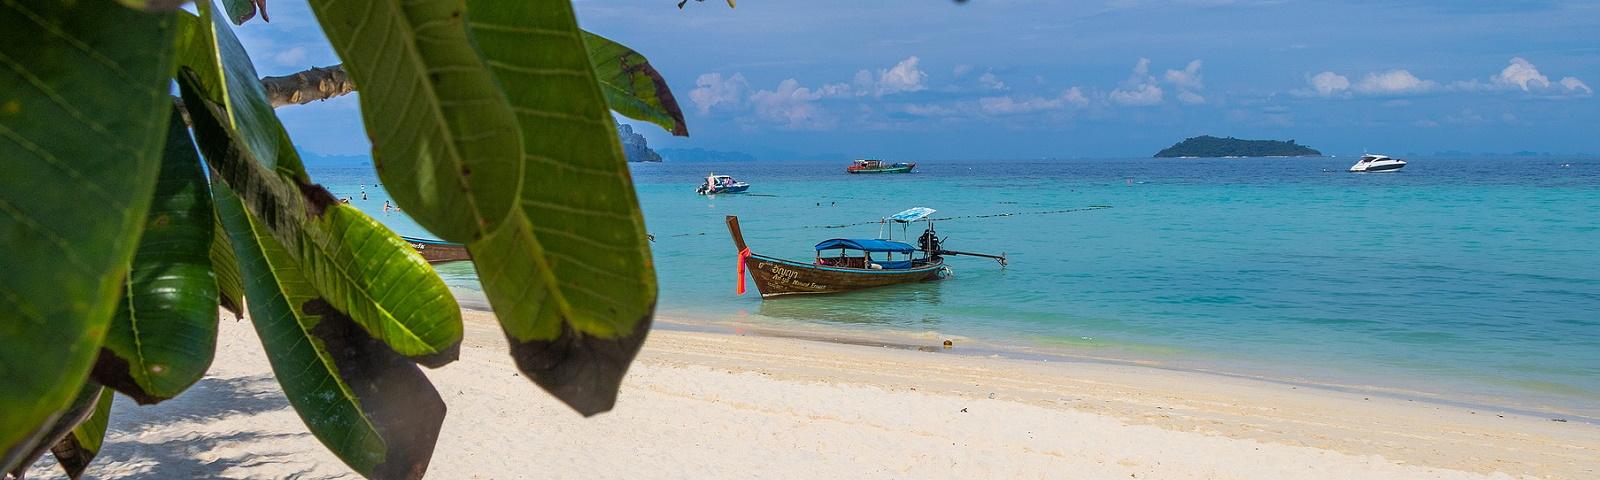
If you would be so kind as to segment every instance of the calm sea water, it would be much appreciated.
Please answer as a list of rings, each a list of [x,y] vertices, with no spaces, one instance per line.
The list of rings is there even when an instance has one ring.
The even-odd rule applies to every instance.
[[[746,323],[961,336],[1038,351],[1156,362],[1164,365],[1322,383],[1385,388],[1600,417],[1600,207],[1600,158],[1416,159],[1400,173],[1344,174],[1353,158],[1289,159],[1127,159],[921,163],[915,175],[847,176],[839,163],[796,162],[635,164],[632,171],[652,234],[664,313]],[[877,237],[877,223],[833,230],[818,226],[870,222],[914,205],[936,208],[940,217],[1018,214],[938,222],[949,249],[1007,253],[1012,265],[1003,269],[990,260],[952,257],[953,279],[839,295],[762,300],[754,294],[735,296],[735,250],[723,225],[723,215],[739,215],[752,250],[800,260],[812,258],[811,244],[830,237]],[[370,167],[314,171],[337,195],[357,197],[364,183],[370,200],[356,204],[405,234],[423,233],[400,214],[385,215]],[[711,170],[752,182],[750,194],[701,197],[692,191]],[[440,268],[462,297],[479,295],[469,264]],[[1112,208],[1039,214],[1095,206]]]

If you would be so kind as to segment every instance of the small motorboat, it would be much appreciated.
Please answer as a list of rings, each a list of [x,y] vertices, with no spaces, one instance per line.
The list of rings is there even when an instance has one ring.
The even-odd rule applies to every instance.
[[[847,172],[851,174],[876,173],[910,173],[916,165],[915,163],[895,163],[891,164],[883,160],[869,159],[857,159],[847,168]]]
[[[739,282],[736,291],[743,295],[746,269],[763,298],[786,295],[831,293],[939,279],[949,271],[944,262],[945,255],[970,255],[998,260],[1003,267],[1006,263],[1005,256],[954,251],[941,248],[942,240],[933,229],[932,220],[926,218],[935,210],[919,207],[898,213],[882,222],[885,228],[890,220],[903,226],[921,220],[927,221],[927,227],[915,245],[889,238],[869,239],[835,238],[825,240],[815,245],[816,257],[812,262],[793,261],[752,253],[746,244],[736,216],[726,216],[726,222],[738,253]]]
[[[1365,154],[1357,163],[1349,168],[1348,172],[1377,172],[1396,171],[1404,167],[1406,164],[1405,160],[1395,159],[1384,155],[1372,154]]]
[[[744,192],[749,189],[750,185],[748,183],[739,181],[728,175],[719,175],[712,173],[706,177],[705,181],[697,188],[696,193],[703,195],[711,195],[727,193],[739,193]]]

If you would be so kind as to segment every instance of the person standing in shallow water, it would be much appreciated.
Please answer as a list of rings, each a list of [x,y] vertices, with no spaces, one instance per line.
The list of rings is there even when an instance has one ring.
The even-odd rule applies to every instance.
[[[383,206],[384,210],[385,213],[389,213],[391,209],[391,205],[390,205],[389,201],[386,200]]]

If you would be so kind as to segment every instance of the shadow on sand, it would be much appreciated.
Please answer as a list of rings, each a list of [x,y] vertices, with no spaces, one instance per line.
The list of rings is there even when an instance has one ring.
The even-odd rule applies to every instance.
[[[236,468],[246,469],[275,464],[286,466],[272,468],[274,478],[349,478],[345,476],[328,477],[302,469],[297,471],[287,465],[307,465],[306,459],[296,459],[294,455],[254,452],[228,457],[208,453],[217,450],[311,436],[305,432],[289,434],[263,432],[248,428],[232,432],[172,432],[170,425],[177,423],[207,423],[239,415],[250,415],[292,408],[270,374],[229,378],[206,377],[177,397],[155,405],[141,406],[118,394],[110,418],[106,444],[87,470],[83,478],[219,478],[229,475],[228,470]],[[30,468],[28,478],[64,478],[64,474],[49,454]]]

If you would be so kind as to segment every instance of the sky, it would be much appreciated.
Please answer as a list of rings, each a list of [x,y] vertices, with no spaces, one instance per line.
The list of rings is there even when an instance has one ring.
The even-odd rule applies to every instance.
[[[1457,1],[1119,0],[1080,1],[980,0],[781,1],[745,0],[732,10],[723,1],[690,2],[680,11],[672,1],[577,0],[580,25],[640,51],[663,73],[686,115],[690,137],[674,137],[654,126],[635,124],[654,148],[700,148],[751,153],[763,159],[883,157],[896,160],[1145,157],[1188,136],[1204,135],[1297,141],[1331,154],[1535,151],[1600,155],[1600,2],[1548,0]],[[235,29],[263,75],[279,75],[339,62],[303,0],[274,0],[268,5],[271,22],[252,21]],[[302,149],[325,155],[365,155],[369,150],[355,95],[322,103],[277,110]]]

